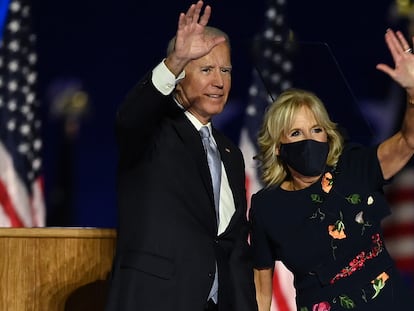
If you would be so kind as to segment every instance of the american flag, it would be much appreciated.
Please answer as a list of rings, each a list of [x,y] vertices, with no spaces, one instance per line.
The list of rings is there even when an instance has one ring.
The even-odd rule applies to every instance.
[[[258,148],[256,143],[257,135],[261,125],[263,116],[266,108],[278,95],[282,91],[291,87],[290,74],[292,71],[292,63],[289,58],[287,45],[282,44],[289,39],[289,28],[286,21],[286,0],[268,0],[267,7],[265,13],[265,22],[263,31],[254,40],[253,47],[254,63],[255,67],[252,74],[252,84],[249,90],[249,101],[246,108],[244,124],[241,131],[239,144],[244,157],[246,168],[246,185],[248,205],[250,205],[250,197],[262,187],[260,180],[257,164],[253,158],[257,153]],[[278,261],[275,266],[273,282],[273,292],[272,311],[288,311],[296,309],[295,300],[295,291],[293,285],[293,277],[291,273],[282,263]]]
[[[41,152],[42,142],[40,136],[41,123],[38,117],[39,103],[37,99],[35,89],[37,76],[35,70],[37,58],[34,48],[36,38],[30,27],[30,8],[27,0],[2,0],[0,4],[1,39],[0,44],[0,227],[41,227],[45,225],[45,208],[43,194]]]
[[[414,294],[414,166],[411,164],[394,177],[393,183],[387,186],[385,190],[388,199],[391,204],[392,214],[383,221],[384,236],[387,247],[390,253],[395,260],[398,267]]]

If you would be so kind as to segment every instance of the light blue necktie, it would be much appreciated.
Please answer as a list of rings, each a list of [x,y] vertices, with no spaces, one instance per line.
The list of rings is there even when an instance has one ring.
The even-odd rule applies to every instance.
[[[217,223],[219,223],[219,206],[220,196],[221,174],[221,161],[219,152],[217,148],[210,135],[210,132],[207,126],[203,126],[200,130],[200,136],[201,134],[203,144],[207,155],[208,165],[210,170],[212,181],[213,190],[214,196],[215,209],[216,211]]]
[[[220,196],[221,174],[221,161],[219,152],[215,144],[212,140],[209,130],[207,126],[202,126],[200,130],[200,135],[201,135],[204,148],[207,155],[208,164],[212,180],[213,190],[214,196],[215,208],[217,220],[217,224],[219,224],[219,206]],[[218,300],[218,280],[217,265],[216,268],[215,278],[208,298],[212,298],[216,304]]]

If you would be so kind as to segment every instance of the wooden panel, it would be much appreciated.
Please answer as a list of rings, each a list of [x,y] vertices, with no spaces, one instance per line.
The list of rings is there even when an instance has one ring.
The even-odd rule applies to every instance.
[[[115,245],[115,231],[111,229],[52,228],[0,228],[0,278],[2,284],[0,288],[0,309],[14,311],[37,311],[102,310],[106,291],[106,279],[111,268]],[[88,302],[83,298],[88,297]]]

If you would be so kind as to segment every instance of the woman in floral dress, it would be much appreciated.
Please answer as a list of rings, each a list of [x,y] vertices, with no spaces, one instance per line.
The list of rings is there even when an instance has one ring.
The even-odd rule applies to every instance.
[[[330,120],[323,104],[317,96],[308,91],[296,89],[286,91],[268,108],[259,137],[262,178],[267,187],[252,196],[250,214],[252,228],[250,240],[254,256],[257,299],[260,311],[270,310],[272,295],[272,282],[274,262],[280,259],[294,275],[297,309],[301,311],[358,310],[414,310],[414,301],[385,247],[381,227],[381,220],[391,212],[381,189],[397,172],[401,170],[414,154],[414,57],[408,44],[401,33],[388,30],[385,39],[395,63],[395,69],[381,63],[376,67],[390,76],[407,91],[407,107],[401,130],[377,146],[364,147],[357,144],[345,143],[335,124]]]

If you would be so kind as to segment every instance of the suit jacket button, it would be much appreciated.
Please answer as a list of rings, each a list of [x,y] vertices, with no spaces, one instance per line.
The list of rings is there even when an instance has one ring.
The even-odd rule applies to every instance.
[[[209,272],[208,275],[209,278],[214,278],[214,274],[215,275],[213,272]]]
[[[215,238],[217,239],[214,239],[214,241],[217,245],[219,243],[219,239]]]

